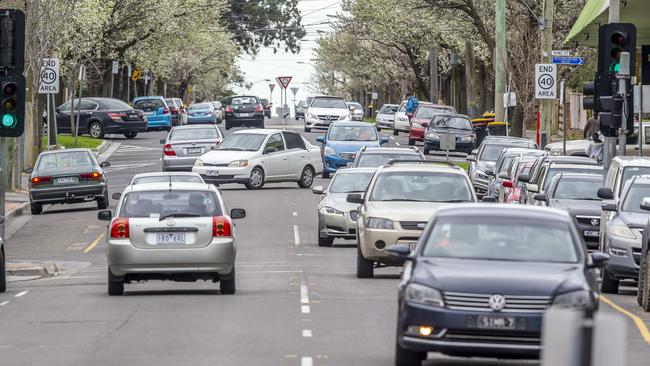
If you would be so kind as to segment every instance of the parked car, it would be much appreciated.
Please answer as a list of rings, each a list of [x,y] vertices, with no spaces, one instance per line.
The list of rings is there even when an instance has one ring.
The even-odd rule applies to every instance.
[[[212,102],[202,102],[190,105],[188,112],[188,124],[212,124],[216,125],[218,121],[219,117],[219,111]]]
[[[109,209],[98,212],[98,220],[110,221],[106,235],[108,274],[108,295],[123,295],[125,283],[154,280],[193,281],[202,280],[219,282],[221,294],[235,294],[236,231],[232,220],[246,217],[244,209],[234,209],[228,212],[219,191],[211,185],[196,183],[161,183],[157,184],[141,184],[128,186],[120,196],[113,216]]]
[[[187,124],[187,115],[183,106],[182,101],[179,104],[180,98],[166,98],[165,101],[167,104],[169,106],[172,118],[172,126],[178,126],[182,125]]]
[[[364,116],[364,111],[363,107],[360,103],[354,102],[346,102],[347,107],[350,111],[351,120],[356,121],[362,121]]]
[[[586,244],[589,250],[598,250],[599,245],[601,204],[601,200],[597,195],[598,189],[602,186],[603,176],[599,174],[587,174],[561,173],[554,177],[545,193],[540,193],[536,195],[536,199],[545,203],[546,206],[563,210],[567,212],[573,219],[579,234]]]
[[[223,122],[223,107],[221,102],[219,101],[211,101],[210,103],[214,106],[215,110],[216,119],[216,123],[219,124]]]
[[[143,96],[134,98],[133,103],[134,108],[142,110],[147,118],[147,125],[149,130],[164,130],[169,131],[172,126],[172,116],[169,107],[162,96]]]
[[[136,137],[138,133],[147,131],[147,119],[144,112],[133,108],[127,104],[120,100],[111,98],[93,98],[74,99],[74,121],[76,127],[77,117],[79,118],[79,134],[87,134],[94,138],[103,138],[105,134],[121,134],[130,139]],[[71,102],[69,101],[55,108],[55,116],[57,124],[57,131],[60,133],[71,133]],[[44,131],[47,124],[46,116],[43,117]]]
[[[456,114],[455,108],[451,106],[439,105],[426,102],[420,102],[413,115],[409,123],[409,137],[408,141],[409,145],[415,145],[416,141],[424,141],[425,131],[434,116],[440,114]]]
[[[267,118],[271,118],[271,112],[272,104],[268,99],[262,98],[261,97],[260,102],[264,109],[264,114]]]
[[[29,191],[31,214],[36,215],[42,212],[43,204],[66,204],[96,201],[98,209],[104,209],[108,207],[108,196],[107,183],[103,168],[110,166],[108,161],[98,163],[94,155],[90,149],[80,148],[45,151],[39,155],[33,167],[25,170],[30,174]]]
[[[441,150],[440,144],[441,140],[441,135],[449,134],[454,136],[455,145],[455,149],[450,150],[456,152],[463,152],[469,154],[474,150],[476,141],[476,136],[473,129],[471,121],[468,116],[456,114],[439,114],[433,116],[429,123],[425,128],[424,145],[424,154],[428,155],[431,150]]]
[[[568,214],[560,210],[507,205],[480,205],[446,206],[433,212],[414,252],[408,246],[400,245],[387,249],[398,259],[407,261],[398,292],[397,338],[395,355],[396,365],[419,365],[427,356],[427,351],[466,357],[523,358],[540,358],[542,322],[546,309],[551,306],[593,311],[597,310],[598,292],[593,268],[604,265],[609,256],[599,252],[588,254]]]
[[[305,113],[305,124],[304,128],[305,132],[310,132],[312,128],[327,129],[331,123],[338,121],[346,121],[351,119],[350,112],[343,98],[331,96],[319,96],[313,98]]]
[[[249,189],[261,189],[266,183],[277,182],[297,182],[300,188],[309,188],[313,183],[315,175],[323,169],[319,148],[311,144],[298,133],[290,131],[259,129],[237,131],[228,136],[214,149],[200,156],[195,163],[192,171],[199,174],[206,182],[216,184],[236,183],[243,184]]]
[[[395,113],[394,122],[393,135],[396,136],[401,132],[405,132],[408,133],[410,128],[409,122],[409,118],[406,112],[406,101],[402,101],[399,106],[398,110]]]
[[[486,168],[485,173],[491,177],[489,182],[487,195],[497,197],[497,199],[502,196],[501,187],[503,179],[502,174],[507,173],[511,165],[516,158],[525,156],[533,160],[537,157],[547,154],[544,151],[536,149],[520,148],[506,148],[502,152],[493,168]]]
[[[295,120],[298,120],[302,118],[304,121],[305,115],[305,113],[308,107],[308,102],[306,101],[300,101],[295,107],[295,113],[294,111],[295,116]]]
[[[575,156],[588,156],[586,152],[590,142],[589,140],[567,140],[566,143],[566,155],[564,152],[564,142],[562,141],[550,143],[545,146],[544,150],[548,152],[549,155],[554,156],[560,155]]]
[[[329,178],[330,173],[334,173],[340,168],[345,167],[350,163],[354,161],[356,154],[362,147],[379,147],[388,142],[388,139],[380,134],[373,125],[363,122],[337,122],[330,125],[326,135],[317,137],[316,141],[322,144],[323,174],[323,178]]]
[[[135,174],[130,181],[129,185],[143,184],[160,183],[205,183],[199,174],[188,172],[154,172],[150,173],[143,173]]]
[[[396,160],[419,160],[423,161],[426,160],[424,155],[416,147],[404,148],[386,148],[382,147],[370,148],[363,146],[356,155],[352,164],[352,168],[366,167],[371,168],[375,168]]]
[[[316,186],[312,188],[313,193],[321,195],[317,208],[318,216],[318,246],[325,247],[332,246],[334,239],[338,238],[349,239],[356,239],[356,233],[357,205],[347,202],[347,195],[350,193],[364,193],[376,169],[368,168],[353,168],[338,171],[333,177],[327,189],[320,186]]]
[[[389,129],[394,129],[395,115],[400,105],[394,104],[384,104],[377,113],[375,119],[377,128],[380,129],[384,128]]]
[[[159,141],[163,144],[162,155],[162,171],[191,171],[197,158],[217,146],[224,138],[223,134],[219,128],[215,125],[188,125],[175,127],[171,130],[166,138]]]
[[[264,109],[258,98],[254,96],[245,96],[234,96],[228,99],[228,103],[225,110],[225,129],[228,130],[234,127],[247,127],[264,128]]]
[[[6,277],[6,262],[4,242],[2,236],[0,236],[0,294],[6,291],[7,280]],[[4,225],[4,216],[0,214],[0,225]]]
[[[347,196],[347,202],[358,204],[357,235],[357,264],[356,274],[358,278],[373,278],[375,268],[383,266],[401,266],[404,262],[389,255],[387,248],[396,244],[404,244],[413,250],[432,213],[437,209],[446,204],[461,202],[476,202],[477,200],[468,177],[464,170],[456,166],[440,165],[435,163],[409,162],[396,161],[379,168],[368,186],[366,193],[352,193]]]
[[[533,159],[521,157],[522,158],[517,158],[507,175],[502,173],[503,198],[498,198],[498,202],[501,202],[511,204],[522,204],[521,195],[523,190],[524,182],[519,181],[519,177],[523,174],[528,174],[533,164]]]

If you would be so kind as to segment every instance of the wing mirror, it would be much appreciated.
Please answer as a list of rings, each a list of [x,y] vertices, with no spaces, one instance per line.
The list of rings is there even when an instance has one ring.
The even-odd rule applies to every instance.
[[[467,161],[474,162],[476,161],[476,156],[472,154],[471,154],[466,157],[466,159]]]
[[[597,196],[602,199],[614,199],[614,195],[613,192],[610,188],[606,187],[600,187],[597,192]]]
[[[238,208],[233,208],[235,209],[231,209],[230,214],[231,219],[242,219],[246,217],[246,212],[244,209]]]
[[[100,167],[104,168],[112,166],[111,165],[109,161],[104,161],[100,163]]]
[[[420,123],[421,126],[425,128],[429,126],[429,122],[424,122]]]
[[[396,245],[389,246],[386,250],[390,256],[399,258],[404,260],[408,260],[410,258],[411,252],[411,251],[408,245],[400,244]]]
[[[121,197],[121,193],[117,192],[113,193],[111,197],[115,200],[119,200]]]
[[[364,203],[363,196],[360,194],[356,193],[352,193],[347,195],[346,201],[350,203],[362,204]]]
[[[312,192],[315,194],[323,194],[324,192],[325,191],[323,186],[315,186],[312,188]]]
[[[316,139],[317,142],[321,143],[325,143],[325,137],[323,136],[318,136]]]
[[[529,183],[526,183],[526,189],[530,192],[534,193],[538,193],[539,192],[539,188],[538,185]]]
[[[61,108],[57,107],[56,106],[55,111],[58,115],[59,114],[61,113],[60,109]]]
[[[640,205],[640,208],[647,211],[650,211],[650,197],[644,197]]]
[[[98,212],[97,216],[98,220],[105,221],[110,221],[112,218],[112,212],[109,210],[102,210]]]
[[[547,201],[547,197],[546,194],[542,193],[538,193],[534,195],[534,199],[538,201],[542,201],[545,202]]]
[[[603,267],[607,262],[610,258],[610,256],[605,253],[601,252],[592,252],[590,255],[590,262],[592,263],[589,263],[588,267],[592,268],[596,268]]]
[[[31,174],[33,172],[33,168],[27,168],[22,171],[27,174]]]
[[[389,139],[387,137],[383,136],[381,138],[381,143],[382,145],[388,143],[389,141]]]
[[[519,175],[518,180],[521,182],[528,183],[530,179],[529,175],[525,173],[523,173]]]

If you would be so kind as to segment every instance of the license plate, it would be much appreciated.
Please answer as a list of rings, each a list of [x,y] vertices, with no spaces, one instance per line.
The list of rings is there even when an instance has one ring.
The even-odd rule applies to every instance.
[[[76,183],[76,177],[72,177],[61,177],[57,178],[57,184],[67,184]]]
[[[409,242],[409,244],[408,244],[411,251],[414,251],[415,250],[417,246],[417,242]]]
[[[249,113],[241,113],[240,112],[239,117],[250,117],[251,114]]]
[[[148,112],[145,112],[145,115],[150,116],[154,115],[156,113],[152,111]]]
[[[206,175],[211,176],[217,176],[219,175],[219,171],[215,170],[207,170],[206,173]]]
[[[157,236],[157,245],[174,245],[185,244],[186,240],[185,233],[158,233]]]
[[[199,147],[193,147],[191,148],[187,148],[186,151],[187,154],[200,154],[202,151],[203,150]]]
[[[599,237],[599,231],[595,231],[585,230],[584,232],[584,236],[589,237]]]
[[[481,316],[477,316],[477,327],[481,329],[515,329],[515,317]]]

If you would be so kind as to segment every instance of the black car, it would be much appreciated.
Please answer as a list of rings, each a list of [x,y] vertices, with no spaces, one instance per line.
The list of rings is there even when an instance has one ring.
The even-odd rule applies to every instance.
[[[295,120],[304,119],[306,110],[307,110],[308,106],[308,102],[306,101],[301,101],[295,108]]]
[[[94,138],[103,138],[105,134],[122,134],[127,138],[134,138],[138,133],[147,131],[147,121],[143,111],[135,109],[124,102],[120,100],[112,98],[96,97],[74,99],[74,107],[76,111],[80,111],[80,113],[74,113],[74,123],[77,124],[77,115],[79,118],[79,134],[87,134]],[[71,133],[71,102],[68,101],[55,109],[56,115],[57,131],[60,133]]]
[[[596,310],[598,305],[598,291],[594,268],[603,265],[610,258],[602,252],[588,253],[569,215],[557,209],[523,206],[474,204],[441,208],[435,211],[412,253],[408,245],[396,245],[386,249],[392,254],[407,260],[399,288],[396,354],[396,365],[419,365],[429,352],[440,352],[447,355],[469,357],[524,358],[539,358],[541,349],[542,323],[545,310],[550,306]]]
[[[435,115],[425,130],[424,149],[424,154],[428,155],[431,150],[441,150],[440,145],[441,135],[450,134],[454,136],[455,142],[455,149],[451,151],[458,151],[470,154],[475,147],[476,136],[473,129],[471,121],[467,116],[455,114],[444,114],[442,115]]]
[[[232,96],[227,101],[225,112],[225,129],[228,130],[234,127],[245,127],[264,128],[264,108],[257,97],[253,96]]]
[[[260,102],[262,105],[264,109],[264,114],[267,118],[271,118],[271,109],[272,105],[269,100],[264,98],[260,98]]]

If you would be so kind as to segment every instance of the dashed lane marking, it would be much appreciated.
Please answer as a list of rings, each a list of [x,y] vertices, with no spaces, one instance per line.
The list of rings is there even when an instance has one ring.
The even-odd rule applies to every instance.
[[[301,313],[305,314],[309,314],[310,312],[310,306],[308,305],[301,305]]]
[[[301,360],[301,366],[313,366],[313,359],[310,357],[302,357]]]
[[[2,301],[4,302],[0,302],[0,306],[4,306],[8,304],[10,302],[8,301]]]
[[[20,292],[13,296],[16,298],[22,297],[22,296],[26,295],[29,291],[30,290],[27,290]]]
[[[300,283],[300,296],[301,304],[305,305],[310,303],[309,302],[309,291],[306,283],[304,279],[305,278],[301,278]]]
[[[308,338],[312,337],[313,335],[311,330],[307,329],[303,329],[302,332],[302,336]]]
[[[294,238],[294,242],[295,246],[299,246],[300,244],[300,237],[299,228],[297,225],[293,225]]]
[[[398,142],[396,142],[394,143],[398,146],[400,146],[402,145]]]
[[[87,253],[94,249],[98,244],[100,241],[104,236],[104,234],[102,233],[91,243],[83,250],[83,253]]]
[[[650,332],[647,327],[643,320],[639,317],[626,310],[607,297],[602,295],[601,294],[600,299],[614,309],[624,315],[631,319],[635,324],[642,336],[642,337],[646,343],[650,344]]]
[[[295,211],[293,211],[292,214],[294,216],[298,216],[298,213]]]

